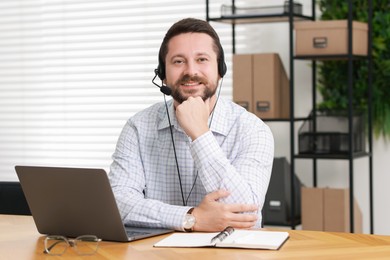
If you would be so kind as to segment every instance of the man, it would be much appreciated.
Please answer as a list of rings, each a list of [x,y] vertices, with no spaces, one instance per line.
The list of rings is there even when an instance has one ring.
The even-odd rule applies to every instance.
[[[261,211],[268,186],[272,167],[274,147],[272,132],[260,119],[234,103],[218,97],[217,92],[218,84],[226,72],[223,50],[218,36],[212,27],[205,21],[189,18],[177,22],[167,32],[160,48],[159,65],[155,74],[171,89],[173,100],[156,104],[138,113],[128,120],[119,138],[110,171],[110,179],[124,223],[131,225],[169,228],[184,231],[220,231],[229,226],[248,229],[261,226]]]

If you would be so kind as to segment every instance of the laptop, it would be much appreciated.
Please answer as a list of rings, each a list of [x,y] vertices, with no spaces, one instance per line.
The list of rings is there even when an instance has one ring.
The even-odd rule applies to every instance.
[[[173,232],[174,230],[166,229],[133,227],[125,226],[122,221],[110,183],[106,172],[102,169],[26,166],[14,166],[35,223],[39,233],[53,235],[62,235],[68,237],[76,237],[82,235],[95,235],[103,240],[123,242],[132,241],[149,237]]]

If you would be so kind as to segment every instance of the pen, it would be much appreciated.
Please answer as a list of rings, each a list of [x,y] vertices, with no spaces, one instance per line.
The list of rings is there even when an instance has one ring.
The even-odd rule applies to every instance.
[[[234,232],[234,228],[230,226],[227,227],[222,231],[214,237],[212,238],[210,243],[213,244],[218,240],[221,242],[227,237]]]

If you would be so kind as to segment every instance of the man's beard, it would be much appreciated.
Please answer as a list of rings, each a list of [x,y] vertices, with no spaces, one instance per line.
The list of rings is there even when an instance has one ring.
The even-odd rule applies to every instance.
[[[196,96],[199,96],[205,101],[210,98],[216,93],[217,87],[217,82],[213,84],[208,82],[204,77],[194,76],[192,77],[188,75],[185,75],[175,83],[175,87],[172,91],[171,95],[175,101],[176,101],[181,104],[183,102],[190,96],[198,91],[197,89],[193,90],[188,90],[184,93],[183,93],[181,88],[179,86],[188,82],[197,82],[202,84],[205,86],[202,93]]]

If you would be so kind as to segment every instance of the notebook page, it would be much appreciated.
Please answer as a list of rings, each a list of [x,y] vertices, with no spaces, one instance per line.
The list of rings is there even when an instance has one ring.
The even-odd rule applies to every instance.
[[[175,233],[171,235],[158,242],[153,246],[158,247],[200,247],[213,246],[210,242],[212,238],[218,234],[219,233]]]

